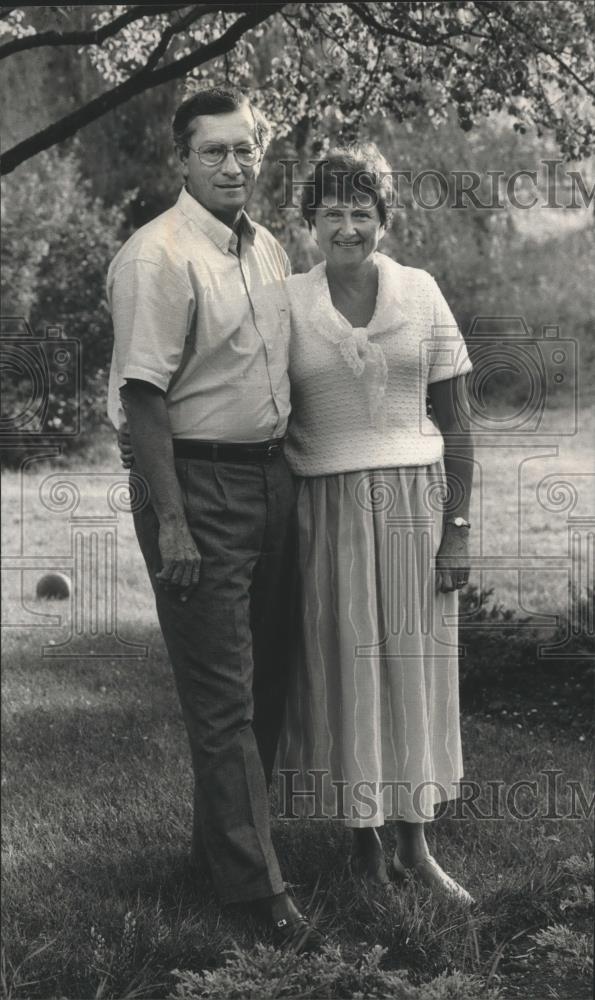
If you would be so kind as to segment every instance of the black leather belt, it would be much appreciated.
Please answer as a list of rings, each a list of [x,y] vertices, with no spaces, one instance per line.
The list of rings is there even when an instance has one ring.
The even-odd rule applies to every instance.
[[[234,463],[260,463],[269,462],[280,456],[283,450],[283,437],[269,441],[252,443],[237,443],[215,442],[187,439],[173,439],[174,456],[180,458],[227,462]]]

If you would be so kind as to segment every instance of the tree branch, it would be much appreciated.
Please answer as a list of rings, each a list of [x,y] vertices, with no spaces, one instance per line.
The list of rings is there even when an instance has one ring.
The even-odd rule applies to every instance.
[[[370,4],[361,2],[352,2],[347,4],[350,10],[360,18],[367,27],[384,36],[394,37],[418,45],[433,47],[441,45],[450,48],[446,43],[451,39],[459,37],[466,38],[477,38],[485,40],[487,36],[467,28],[463,27],[454,31],[437,31],[426,23],[423,32],[417,31],[417,26],[412,26],[416,29],[416,34],[411,34],[388,24],[384,24],[376,18],[369,9]],[[462,54],[460,50],[456,50],[458,54]]]
[[[169,26],[164,32],[158,44],[150,54],[147,59],[144,70],[152,70],[157,64],[166,52],[172,38],[181,31],[188,27],[197,20],[209,13],[215,12],[219,10],[221,5],[217,4],[205,4],[195,6],[188,14]]]
[[[484,1],[483,6],[490,10],[495,10],[496,13],[502,16],[508,26],[513,27],[518,34],[528,37],[530,46],[536,51],[553,59],[567,75],[573,79],[589,96],[595,98],[595,90],[591,87],[589,87],[587,81],[581,79],[575,71],[549,46],[540,42],[536,39],[534,34],[530,34],[511,14],[504,4],[500,3],[494,9],[494,4]],[[476,2],[475,6],[479,6]]]
[[[350,10],[360,18],[368,28],[372,29],[377,33],[387,35],[416,44],[430,44],[427,42],[422,41],[419,35],[413,35],[401,30],[388,25],[384,25],[376,19],[372,13],[367,9],[369,5],[365,3],[352,2],[347,4]]]
[[[482,4],[475,3],[474,5],[480,16],[486,25],[493,42],[495,50],[499,52],[508,70],[509,56],[505,48],[502,44],[499,36],[489,15],[489,12],[484,11]],[[511,86],[511,94],[514,93],[514,87]],[[508,74],[510,78],[510,70]]]
[[[100,28],[73,31],[65,33],[53,30],[13,39],[0,47],[0,61],[16,53],[49,46],[53,47],[77,45],[101,45],[104,40],[118,33],[121,29],[129,24],[146,16],[152,16],[173,11],[190,6],[189,4],[167,5],[155,5],[148,4],[134,6],[115,19]]]
[[[231,50],[240,38],[247,32],[283,9],[286,3],[271,4],[244,4],[243,9],[248,11],[241,17],[221,36],[184,57],[173,61],[158,69],[145,66],[125,81],[44,129],[12,147],[1,158],[1,174],[8,174],[23,162],[38,153],[74,135],[78,130],[124,103],[132,97],[165,83],[183,76],[191,70]]]

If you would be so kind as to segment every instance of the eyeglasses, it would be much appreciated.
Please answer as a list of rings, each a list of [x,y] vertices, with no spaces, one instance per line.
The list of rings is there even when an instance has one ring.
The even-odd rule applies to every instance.
[[[229,153],[233,153],[238,163],[242,166],[253,166],[260,160],[262,153],[261,147],[257,144],[241,143],[236,146],[217,143],[207,143],[197,148],[189,147],[191,151],[196,153],[201,163],[207,166],[216,166],[223,162]]]

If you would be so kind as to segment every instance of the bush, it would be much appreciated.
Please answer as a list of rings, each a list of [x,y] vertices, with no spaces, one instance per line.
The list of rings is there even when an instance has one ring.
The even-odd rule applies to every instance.
[[[568,970],[579,974],[592,976],[593,968],[592,945],[587,934],[580,933],[560,924],[555,924],[530,936],[545,960],[549,965],[559,968],[563,966]]]
[[[547,723],[549,715],[555,731],[559,730],[564,719],[570,726],[593,727],[593,721],[580,722],[576,711],[589,713],[595,673],[595,638],[589,626],[594,596],[592,588],[581,594],[573,594],[569,614],[561,617],[557,628],[547,630],[493,600],[493,590],[479,592],[472,584],[461,594],[459,639],[466,652],[460,659],[461,704],[468,710],[477,711],[509,708],[512,701],[518,702],[517,707],[539,708],[539,720]],[[539,656],[540,645],[561,648],[558,655]]]
[[[282,953],[259,943],[253,951],[246,952],[237,947],[221,968],[197,973],[174,971],[179,982],[169,1000],[247,1000],[272,1000],[276,998],[308,997],[312,1000],[327,1000],[331,998],[405,1000],[499,1000],[499,990],[487,988],[478,977],[458,973],[441,975],[427,984],[417,987],[409,983],[406,972],[382,970],[380,966],[386,950],[377,946],[354,962],[346,961],[339,947],[326,946],[320,956],[298,957],[291,953]]]
[[[29,322],[37,337],[43,337],[48,325],[62,325],[65,338],[79,341],[82,360],[82,385],[79,399],[67,399],[50,395],[43,425],[68,430],[80,413],[82,435],[75,440],[78,444],[97,426],[106,422],[107,371],[111,355],[113,339],[110,318],[105,296],[105,281],[108,265],[122,242],[125,209],[131,194],[125,196],[120,206],[108,208],[91,194],[91,184],[83,178],[75,154],[61,156],[55,150],[41,154],[31,165],[8,176],[3,182],[4,231],[2,281],[3,316],[21,317]],[[19,411],[18,406],[30,390],[27,380],[13,376],[5,394],[5,414]]]

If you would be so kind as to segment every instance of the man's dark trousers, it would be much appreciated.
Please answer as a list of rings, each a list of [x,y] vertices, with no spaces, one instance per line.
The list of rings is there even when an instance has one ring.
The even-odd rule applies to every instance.
[[[193,855],[205,855],[222,902],[248,901],[282,892],[284,885],[270,837],[270,821],[268,792],[286,697],[289,623],[293,574],[295,487],[283,454],[273,458],[241,463],[175,458],[176,473],[183,491],[187,521],[202,558],[199,584],[184,603],[176,589],[165,590],[154,577],[161,567],[157,516],[150,503],[134,513],[136,533],[154,589],[159,620],[173,668],[191,748],[195,778]]]

